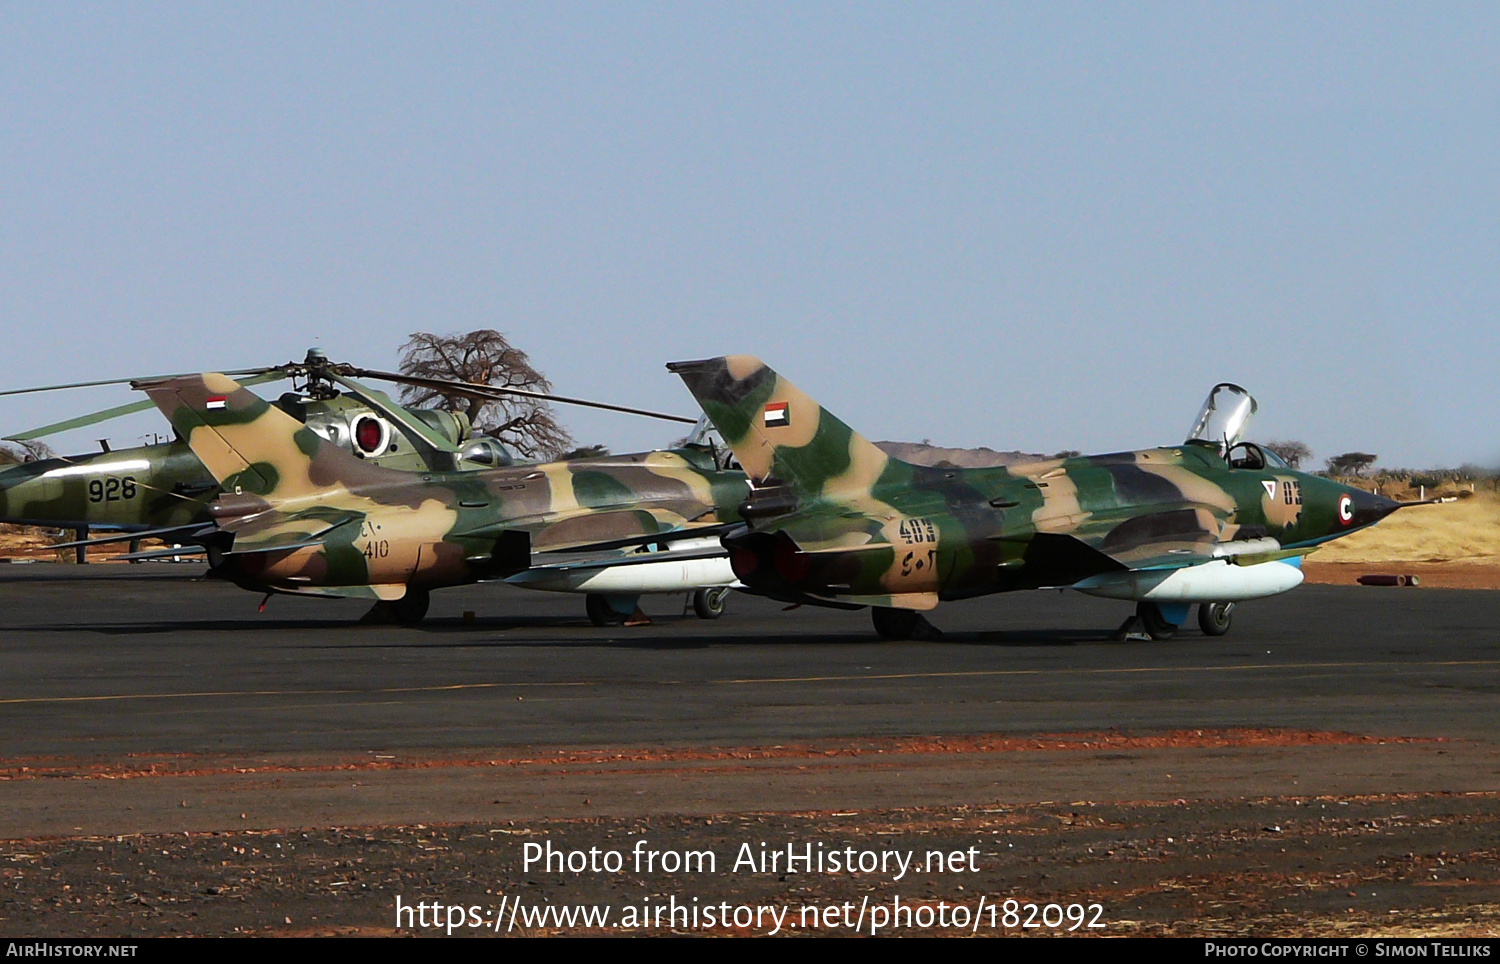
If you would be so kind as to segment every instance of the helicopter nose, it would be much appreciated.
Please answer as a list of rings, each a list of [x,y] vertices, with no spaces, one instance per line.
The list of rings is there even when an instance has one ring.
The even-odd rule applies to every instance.
[[[1375,524],[1401,507],[1400,503],[1377,494],[1349,487],[1340,497],[1338,504],[1338,520],[1350,529],[1360,528]]]

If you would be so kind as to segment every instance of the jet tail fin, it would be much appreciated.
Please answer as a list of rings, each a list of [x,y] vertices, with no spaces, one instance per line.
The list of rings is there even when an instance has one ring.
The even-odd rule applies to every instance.
[[[758,485],[773,480],[790,484],[799,495],[835,494],[873,485],[894,460],[758,359],[742,355],[668,364],[669,371],[679,374],[745,470]]]
[[[388,471],[356,459],[352,454],[322,438],[298,420],[271,405],[224,374],[207,373],[132,384],[147,394],[227,493],[251,495],[278,502],[327,491],[332,484],[352,488]]]

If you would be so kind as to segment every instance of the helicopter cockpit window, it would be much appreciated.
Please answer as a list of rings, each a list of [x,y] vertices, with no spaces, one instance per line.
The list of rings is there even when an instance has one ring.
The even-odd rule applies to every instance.
[[[1214,446],[1221,454],[1229,451],[1243,437],[1246,425],[1257,408],[1254,398],[1242,387],[1229,383],[1220,383],[1212,389],[1186,441]]]
[[[1262,470],[1267,467],[1267,455],[1259,446],[1253,443],[1240,443],[1229,450],[1226,460],[1232,469],[1243,469]]]
[[[487,437],[480,437],[472,440],[461,450],[460,457],[463,461],[492,468],[507,467],[514,464],[514,459],[510,452],[498,441]]]
[[[349,433],[346,425],[342,422],[325,416],[306,419],[306,425],[313,432],[327,441],[341,447],[349,445]]]

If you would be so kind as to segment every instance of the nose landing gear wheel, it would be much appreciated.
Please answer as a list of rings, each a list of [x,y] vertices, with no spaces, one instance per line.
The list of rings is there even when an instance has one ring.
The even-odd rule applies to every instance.
[[[592,624],[598,627],[616,626],[623,624],[628,614],[617,612],[604,594],[586,594],[585,601],[586,612]]]
[[[1230,628],[1235,603],[1201,603],[1198,608],[1198,621],[1200,628],[1205,635],[1215,637],[1225,635]]]
[[[707,620],[717,619],[725,612],[725,601],[729,591],[727,587],[697,589],[692,596],[693,609],[699,618]]]
[[[1144,630],[1153,640],[1162,641],[1172,638],[1178,628],[1176,624],[1167,621],[1163,615],[1159,606],[1152,602],[1140,601],[1137,607],[1137,615]]]

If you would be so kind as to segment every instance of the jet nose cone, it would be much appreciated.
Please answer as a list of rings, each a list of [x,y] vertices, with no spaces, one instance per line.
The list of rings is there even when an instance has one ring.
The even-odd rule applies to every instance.
[[[1378,522],[1401,507],[1400,503],[1376,494],[1350,488],[1339,499],[1338,512],[1339,520],[1351,529],[1364,527]]]

